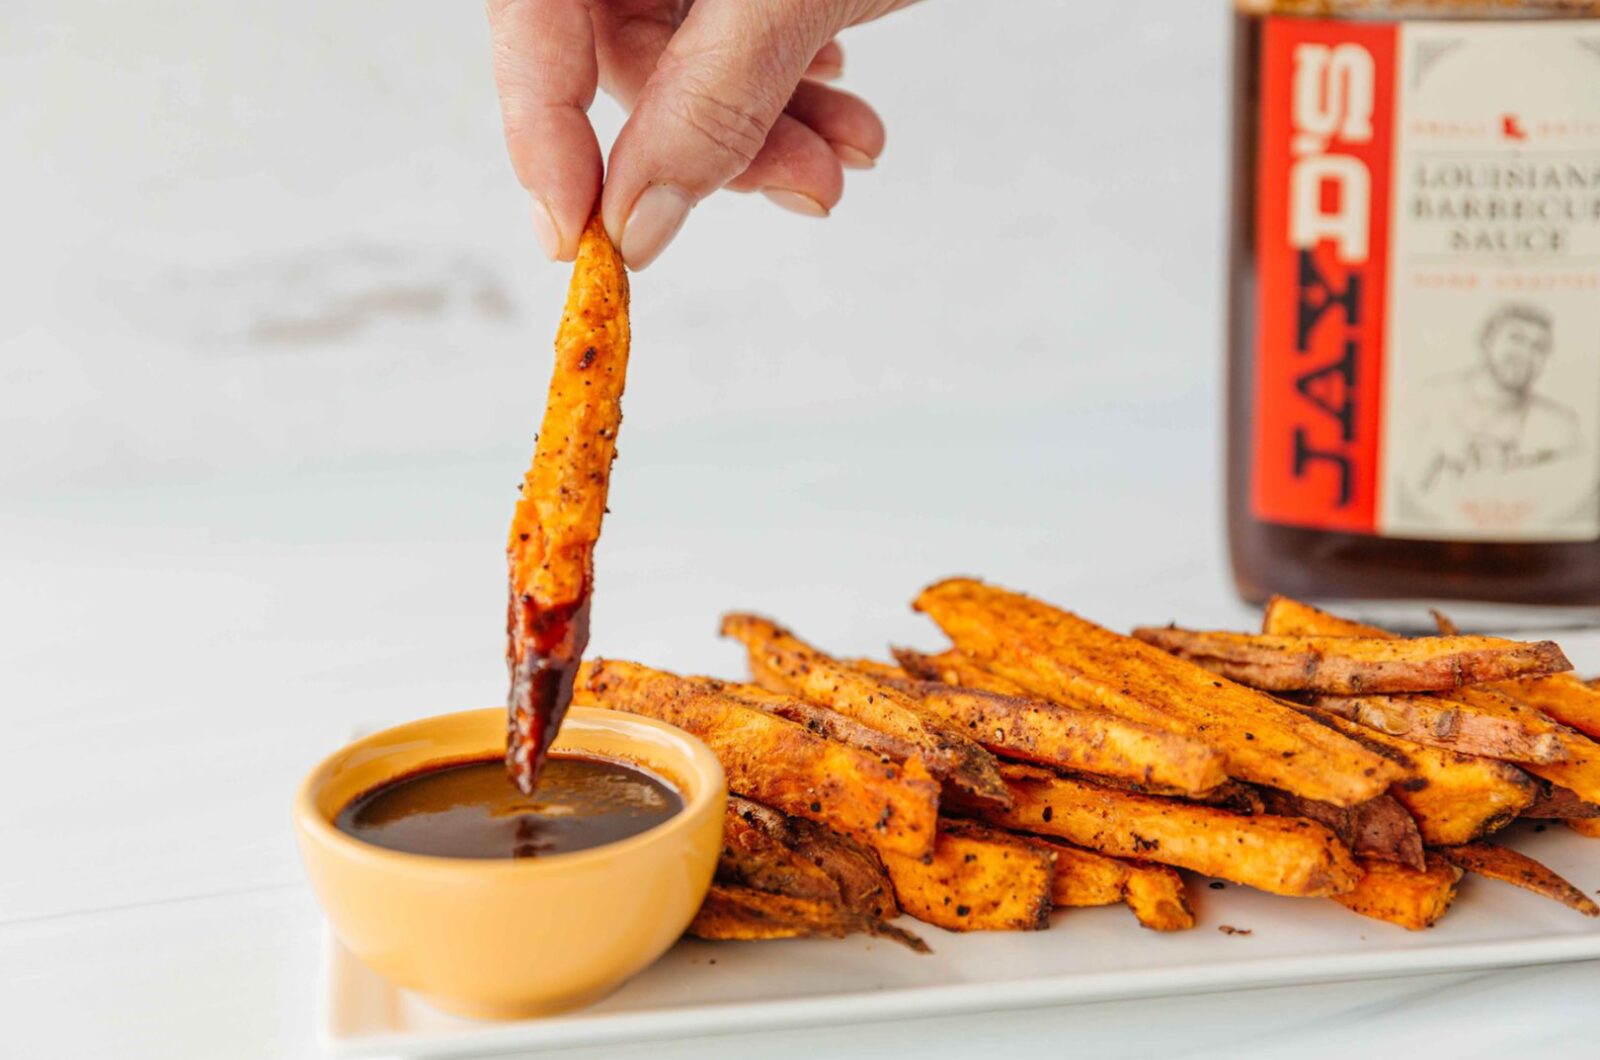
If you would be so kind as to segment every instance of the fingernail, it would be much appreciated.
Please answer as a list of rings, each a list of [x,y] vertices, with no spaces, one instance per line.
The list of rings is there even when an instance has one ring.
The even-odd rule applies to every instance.
[[[875,167],[875,159],[864,151],[846,144],[835,142],[829,142],[832,149],[842,165],[846,168],[860,170],[868,170]]]
[[[670,184],[656,184],[649,186],[639,195],[624,225],[619,246],[623,257],[630,269],[639,270],[645,268],[662,252],[680,230],[694,202],[682,189]]]
[[[763,188],[762,193],[773,203],[790,211],[807,216],[820,218],[829,216],[829,210],[817,200],[805,194],[786,189],[776,188]]]
[[[829,82],[837,80],[842,76],[843,70],[842,66],[822,64],[822,65],[813,64],[806,72],[806,76],[814,80]]]
[[[533,196],[530,212],[532,226],[544,252],[550,261],[558,260],[561,247],[561,238],[549,208],[539,196]]]

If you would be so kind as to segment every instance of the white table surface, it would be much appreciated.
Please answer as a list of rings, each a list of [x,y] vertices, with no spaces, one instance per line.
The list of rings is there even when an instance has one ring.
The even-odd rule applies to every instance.
[[[319,919],[293,850],[286,808],[296,778],[353,727],[495,702],[502,696],[500,542],[541,402],[564,273],[539,263],[500,150],[478,9],[445,4],[59,5],[11,0],[0,39],[0,232],[0,594],[0,1056],[269,1057],[313,1055]],[[601,569],[593,649],[685,669],[733,670],[739,655],[712,635],[721,609],[760,607],[842,652],[935,641],[905,603],[930,578],[963,571],[1026,587],[1121,627],[1140,621],[1243,622],[1222,561],[1218,456],[1225,5],[1181,1],[984,5],[944,0],[847,38],[852,85],[881,103],[892,143],[878,171],[855,176],[836,218],[818,225],[736,196],[705,204],[673,252],[635,282],[636,358]],[[762,1035],[604,1049],[604,1056],[969,1055],[976,1040],[1010,1055],[1181,1056],[1582,1054],[1600,1037],[1600,965],[1585,964]],[[1600,636],[1567,638],[1581,664],[1600,667]]]

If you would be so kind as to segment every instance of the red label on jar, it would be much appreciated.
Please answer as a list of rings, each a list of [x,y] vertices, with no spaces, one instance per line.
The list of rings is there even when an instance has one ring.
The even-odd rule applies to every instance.
[[[1252,507],[1263,520],[1354,532],[1374,532],[1377,515],[1394,103],[1395,26],[1273,17],[1264,24],[1258,175],[1257,258],[1259,295]]]

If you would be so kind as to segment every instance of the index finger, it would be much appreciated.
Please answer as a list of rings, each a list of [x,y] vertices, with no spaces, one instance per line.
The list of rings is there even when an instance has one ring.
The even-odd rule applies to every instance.
[[[587,4],[580,0],[488,0],[487,9],[491,28],[494,72],[501,103],[505,137],[513,168],[521,185],[531,193],[534,227],[549,258],[572,261],[577,253],[579,238],[597,200],[601,183],[602,161],[598,140],[586,114],[595,94],[598,74],[593,31]]]

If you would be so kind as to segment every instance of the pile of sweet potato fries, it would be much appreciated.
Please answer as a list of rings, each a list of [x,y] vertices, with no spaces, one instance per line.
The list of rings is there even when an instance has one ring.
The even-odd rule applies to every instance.
[[[1291,897],[1331,898],[1357,913],[1418,930],[1448,910],[1464,871],[1543,893],[1591,917],[1600,907],[1548,868],[1486,838],[1518,817],[1560,819],[1579,833],[1600,837],[1600,695],[1577,678],[1557,645],[1458,635],[1440,615],[1440,636],[1407,639],[1282,598],[1269,603],[1262,635],[1149,627],[1124,637],[1041,601],[967,578],[928,587],[913,604],[942,628],[953,647],[935,656],[895,648],[893,662],[832,658],[763,617],[728,614],[721,630],[748,649],[749,683],[681,676],[617,660],[583,663],[594,552],[605,510],[631,339],[626,271],[597,216],[585,228],[560,329],[546,415],[508,539],[508,770],[528,792],[570,701],[655,716],[697,734],[721,759],[732,792],[717,880],[691,931],[707,938],[748,939],[873,933],[925,949],[918,938],[887,922],[904,913],[948,930],[1043,929],[1053,908],[1126,903],[1143,926],[1166,931],[1194,926],[1180,868]]]
[[[723,762],[732,793],[718,878],[691,931],[704,938],[749,939],[876,933],[922,950],[921,940],[887,922],[903,913],[950,931],[1044,929],[1054,908],[1125,903],[1142,925],[1165,932],[1194,926],[1182,869],[1290,897],[1333,899],[1353,912],[1416,930],[1433,924],[1449,909],[1464,871],[1525,887],[1595,917],[1600,907],[1556,873],[1488,837],[1519,817],[1559,819],[1585,836],[1600,834],[1600,692],[1576,678],[1557,645],[1455,634],[1405,639],[1280,597],[1268,605],[1262,635],[1148,627],[1125,637],[1036,599],[970,579],[949,579],[923,590],[913,605],[943,629],[953,647],[937,655],[893,648],[894,662],[833,658],[765,618],[727,614],[721,630],[748,650],[749,682],[681,676],[626,661],[585,662],[573,701],[657,717],[697,734]]]

